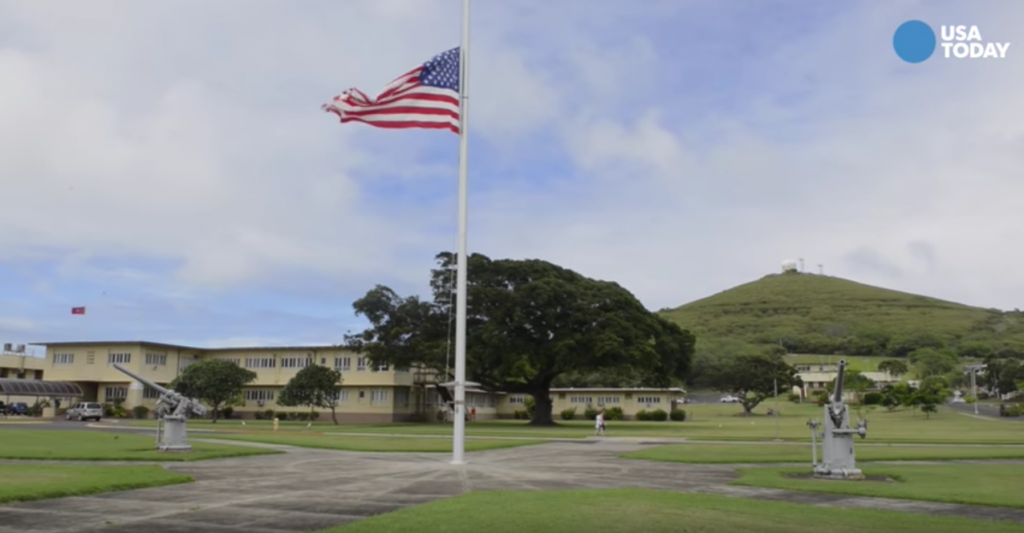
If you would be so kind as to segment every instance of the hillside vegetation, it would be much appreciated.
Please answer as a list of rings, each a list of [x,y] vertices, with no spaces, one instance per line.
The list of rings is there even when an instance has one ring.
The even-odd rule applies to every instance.
[[[963,357],[982,358],[990,355],[1024,357],[1024,313],[1018,310],[1008,311],[981,308],[877,287],[839,278],[803,273],[770,274],[763,278],[675,308],[662,310],[663,316],[694,332],[702,345],[732,346],[729,351],[751,347],[767,348],[778,345],[791,353],[865,355],[903,357],[920,348],[951,348]]]

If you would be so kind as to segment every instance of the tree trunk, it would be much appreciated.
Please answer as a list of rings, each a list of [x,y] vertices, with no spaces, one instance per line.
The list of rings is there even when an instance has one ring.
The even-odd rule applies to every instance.
[[[331,404],[331,412],[332,420],[335,425],[338,425],[338,422],[336,416],[335,406]]]
[[[533,416],[529,424],[533,426],[549,426],[556,425],[553,419],[552,413],[553,403],[550,397],[549,388],[545,390],[530,394],[534,398],[535,406]]]
[[[215,424],[217,422],[219,415],[219,404],[212,409],[212,419],[211,423]]]

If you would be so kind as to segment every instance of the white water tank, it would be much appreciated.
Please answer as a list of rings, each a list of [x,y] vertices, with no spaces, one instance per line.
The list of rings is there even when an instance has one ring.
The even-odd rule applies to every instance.
[[[793,272],[798,272],[798,261],[796,260],[788,259],[782,262],[782,273]]]

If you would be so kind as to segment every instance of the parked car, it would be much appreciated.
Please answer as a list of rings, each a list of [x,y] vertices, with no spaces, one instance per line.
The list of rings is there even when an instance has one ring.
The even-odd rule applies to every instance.
[[[66,411],[65,416],[66,420],[75,420],[82,421],[92,419],[96,421],[100,421],[103,415],[103,408],[100,403],[90,402],[80,402],[75,404]]]
[[[17,402],[10,404],[7,408],[7,415],[19,415],[24,416],[28,414],[29,408],[28,404],[23,402]]]
[[[726,403],[738,403],[739,399],[737,397],[730,395],[728,395],[721,398],[719,402]]]

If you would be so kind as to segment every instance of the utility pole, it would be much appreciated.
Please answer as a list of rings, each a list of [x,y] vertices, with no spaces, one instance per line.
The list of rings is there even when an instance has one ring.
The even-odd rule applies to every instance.
[[[819,271],[819,275],[824,275],[823,269],[823,265],[822,264],[818,264]]]
[[[804,266],[804,259],[802,258],[799,259],[800,265],[800,272],[804,272],[805,271]]]

